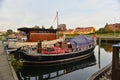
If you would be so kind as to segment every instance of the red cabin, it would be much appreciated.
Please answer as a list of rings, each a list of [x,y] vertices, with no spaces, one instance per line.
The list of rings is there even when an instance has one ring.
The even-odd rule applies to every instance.
[[[30,42],[38,42],[38,40],[53,40],[57,39],[57,33],[56,35],[57,29],[46,29],[32,28],[18,28],[19,31],[22,31],[26,33],[27,35],[27,41]]]

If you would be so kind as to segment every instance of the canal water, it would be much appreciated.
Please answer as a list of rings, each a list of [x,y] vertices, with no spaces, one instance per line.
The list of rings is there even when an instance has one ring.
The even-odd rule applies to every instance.
[[[101,46],[98,45],[95,47],[93,55],[89,58],[88,59],[76,62],[62,66],[48,67],[39,67],[25,66],[21,67],[17,72],[16,70],[19,80],[87,80],[92,74],[101,69],[110,63],[111,63],[112,59],[112,44],[106,43],[102,44],[101,45]]]

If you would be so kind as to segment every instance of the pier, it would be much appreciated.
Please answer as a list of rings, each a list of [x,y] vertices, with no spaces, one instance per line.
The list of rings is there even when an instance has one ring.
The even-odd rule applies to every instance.
[[[0,40],[0,80],[18,80],[18,79],[15,72],[14,71],[14,70],[10,63],[7,53],[4,53],[2,43]]]
[[[120,37],[112,37],[107,36],[103,37],[98,37],[97,39],[98,43],[105,42],[120,42]]]
[[[112,56],[113,54],[112,59],[112,63],[108,65],[102,69],[95,73],[91,76],[90,77],[88,80],[120,80],[120,43],[119,44],[115,44],[111,47],[113,48],[112,54],[113,52]]]

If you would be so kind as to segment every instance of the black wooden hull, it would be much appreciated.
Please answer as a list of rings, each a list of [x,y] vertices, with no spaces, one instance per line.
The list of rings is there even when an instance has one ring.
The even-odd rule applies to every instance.
[[[48,67],[35,66],[29,65],[31,66],[22,66],[22,67],[19,72],[18,74],[19,78],[20,79],[28,77],[34,77],[40,75],[38,76],[42,78],[39,79],[44,80],[53,79],[53,78],[58,77],[63,75],[77,70],[80,69],[86,68],[92,66],[96,64],[96,60],[94,55],[92,55],[92,56],[86,59],[75,62],[68,64],[56,66],[55,65],[53,69],[53,65],[51,68],[50,66]],[[52,75],[54,72],[56,75],[53,77],[54,76],[49,76],[45,78],[44,76],[47,75]],[[60,74],[57,74],[58,72]],[[60,72],[63,71],[62,73]]]
[[[37,66],[35,65],[46,66],[54,66],[67,64],[81,60],[87,59],[88,58],[93,55],[93,53],[89,53],[89,54],[82,56],[80,56],[72,58],[60,60],[50,61],[23,61],[23,64],[28,66],[29,64],[29,66],[32,65]]]
[[[46,65],[50,65],[48,66],[55,65],[59,65],[69,63],[75,61],[82,60],[87,58],[91,56],[92,54],[93,56],[93,52],[94,48],[94,47],[87,50],[79,52],[75,52],[62,54],[54,55],[42,55],[44,54],[36,55],[29,55],[25,52],[21,51],[20,50],[15,53],[15,58],[18,59],[23,59],[24,64],[29,65],[44,65],[42,66]]]

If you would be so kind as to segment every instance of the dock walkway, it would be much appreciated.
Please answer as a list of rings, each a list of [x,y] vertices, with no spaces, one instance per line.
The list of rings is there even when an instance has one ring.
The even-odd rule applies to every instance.
[[[102,41],[105,42],[103,41],[108,42],[120,42],[120,37],[109,37],[105,36],[107,37],[99,37],[98,36],[97,41],[102,42]]]
[[[3,52],[3,48],[1,40],[0,43],[0,80],[18,80],[18,79],[10,63],[8,59],[8,55],[7,54]]]

